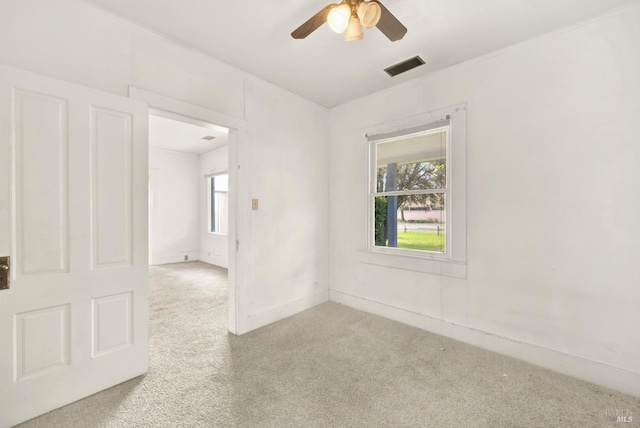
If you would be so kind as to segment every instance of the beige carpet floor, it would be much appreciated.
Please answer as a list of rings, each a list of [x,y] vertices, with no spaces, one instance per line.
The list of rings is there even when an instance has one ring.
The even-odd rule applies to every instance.
[[[328,303],[240,337],[231,336],[226,330],[226,271],[200,262],[191,262],[151,268],[150,370],[148,374],[22,424],[23,428],[42,427],[395,427],[640,427],[640,400],[503,356],[333,303]],[[616,423],[606,418],[606,411],[615,409],[632,411],[634,423]]]

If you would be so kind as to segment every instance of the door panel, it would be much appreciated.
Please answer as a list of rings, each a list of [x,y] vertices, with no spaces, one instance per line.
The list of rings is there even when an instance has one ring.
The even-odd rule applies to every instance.
[[[138,101],[55,80],[0,65],[0,256],[8,255],[12,258],[11,288],[0,292],[0,427],[10,426],[145,373],[148,367],[147,226],[147,107]]]
[[[13,89],[14,138],[12,147],[16,157],[15,168],[17,252],[21,256],[14,261],[21,274],[38,274],[68,271],[68,185],[67,151],[68,143],[67,118],[68,112],[66,100],[41,94]],[[44,211],[47,215],[41,216]]]
[[[131,167],[132,150],[131,115],[127,113],[92,107],[92,153],[93,165],[92,184],[93,192],[94,256],[94,268],[98,269],[131,264],[132,244],[131,224],[132,220],[132,172]]]
[[[133,308],[132,304],[133,296],[131,292],[94,299],[93,298],[92,339],[93,348],[92,357],[95,358],[112,353],[133,345]]]
[[[16,354],[14,380],[20,382],[31,377],[36,377],[61,366],[70,365],[70,327],[69,304],[55,307],[31,311],[15,315],[14,320],[16,347]]]

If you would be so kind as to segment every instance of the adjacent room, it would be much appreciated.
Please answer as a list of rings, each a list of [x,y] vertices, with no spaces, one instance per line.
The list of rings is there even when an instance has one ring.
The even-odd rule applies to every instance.
[[[163,112],[157,112],[149,117],[149,257],[151,265],[158,265],[199,260],[228,269],[228,233],[229,229],[228,212],[229,175],[228,168],[228,129]]]
[[[250,2],[135,0],[0,0],[0,427],[373,427],[610,427],[640,425],[640,258],[637,186],[640,181],[640,0],[375,0]]]

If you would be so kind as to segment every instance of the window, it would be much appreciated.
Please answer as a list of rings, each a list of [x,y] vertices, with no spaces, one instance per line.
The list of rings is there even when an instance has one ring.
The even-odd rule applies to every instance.
[[[227,173],[224,173],[208,177],[209,197],[209,232],[219,234],[228,235],[228,185],[229,177]]]
[[[371,212],[370,230],[371,248],[395,253],[420,254],[443,257],[448,256],[450,245],[448,225],[450,212],[449,161],[450,121],[448,118],[434,123],[369,137],[371,158],[370,208]]]
[[[367,189],[367,211],[362,213],[368,218],[367,235],[363,235],[365,248],[357,251],[357,260],[362,263],[458,278],[466,278],[466,249],[467,229],[466,212],[467,202],[466,191],[467,175],[466,103],[421,113],[386,123],[377,124],[362,130],[367,138],[362,140],[368,147],[369,162],[368,167],[369,183]]]

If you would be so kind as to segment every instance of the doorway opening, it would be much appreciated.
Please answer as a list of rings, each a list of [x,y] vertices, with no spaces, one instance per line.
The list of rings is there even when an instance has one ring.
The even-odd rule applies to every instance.
[[[246,139],[247,123],[245,119],[229,115],[179,100],[129,86],[129,96],[148,104],[149,122],[160,118],[172,120],[179,125],[193,125],[205,133],[197,137],[198,144],[208,144],[203,150],[190,155],[198,158],[197,162],[191,162],[192,170],[183,174],[197,177],[190,180],[198,183],[189,187],[190,201],[197,199],[197,209],[191,209],[190,223],[195,223],[197,238],[191,238],[191,243],[196,242],[196,247],[185,253],[183,248],[181,252],[168,252],[171,257],[165,258],[155,250],[163,244],[157,240],[169,237],[169,242],[176,239],[183,227],[180,223],[169,223],[170,227],[164,231],[165,235],[161,238],[161,231],[156,230],[163,198],[162,155],[158,164],[152,157],[154,152],[180,152],[165,146],[161,147],[154,141],[154,137],[149,138],[150,165],[149,174],[150,207],[149,214],[150,261],[154,264],[176,261],[195,260],[220,266],[226,265],[228,330],[233,334],[241,334],[246,331],[245,318],[245,289],[240,286],[242,280],[236,268],[240,256],[238,233],[240,223],[246,224],[245,219],[238,216],[238,205],[239,195],[243,193],[240,169],[240,148]],[[211,176],[224,172],[228,170],[228,231],[227,235],[210,233],[208,218],[210,207],[208,182]],[[185,210],[182,206],[171,206],[170,211]],[[168,179],[166,186],[172,187],[177,184]],[[226,137],[226,146],[222,143]],[[174,205],[180,204],[174,200]]]
[[[237,169],[229,166],[234,163],[238,131],[209,121],[152,107],[149,111],[149,264],[155,266],[167,266],[178,267],[183,271],[204,272],[212,277],[200,283],[220,286],[222,280],[228,291],[224,293],[228,309],[228,331],[238,335],[236,319],[235,264],[236,232],[235,214]]]
[[[199,261],[225,268],[229,268],[229,128],[152,109],[149,118],[149,258],[151,266],[182,262]]]

